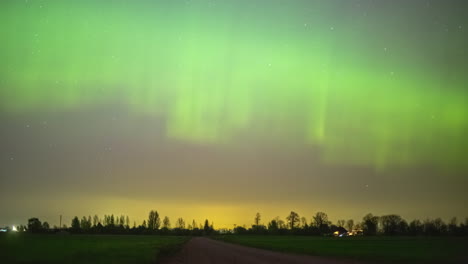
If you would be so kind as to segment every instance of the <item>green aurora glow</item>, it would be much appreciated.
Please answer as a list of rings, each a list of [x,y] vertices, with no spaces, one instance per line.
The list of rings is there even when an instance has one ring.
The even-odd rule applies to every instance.
[[[468,73],[466,21],[462,8],[448,16],[438,16],[444,9],[424,5],[428,1],[405,1],[405,9],[382,3],[372,5],[372,1],[208,1],[103,1],[2,1],[0,12],[0,35],[2,39],[0,54],[0,108],[10,114],[38,111],[63,111],[83,108],[113,100],[121,102],[135,115],[148,115],[165,120],[166,139],[195,143],[222,145],[228,148],[242,144],[245,134],[270,144],[287,147],[307,146],[320,152],[324,163],[362,165],[381,170],[389,166],[406,167],[428,164],[445,168],[458,168],[463,165],[468,144],[466,138],[468,127]]]

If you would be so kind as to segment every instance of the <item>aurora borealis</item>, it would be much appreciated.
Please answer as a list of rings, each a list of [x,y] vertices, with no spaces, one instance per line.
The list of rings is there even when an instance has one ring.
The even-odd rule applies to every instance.
[[[195,0],[187,1],[26,1],[0,2],[0,134],[1,208],[14,203],[25,210],[10,207],[0,217],[0,223],[19,221],[35,213],[47,219],[63,213],[88,215],[121,212],[140,220],[154,207],[173,218],[208,218],[222,226],[248,223],[257,211],[264,212],[265,218],[285,215],[292,208],[308,218],[317,210],[327,211],[333,217],[360,219],[367,212],[401,213],[403,217],[463,216],[468,180],[465,176],[468,144],[468,25],[466,1],[385,1],[381,0],[321,1],[240,0],[236,1]]]

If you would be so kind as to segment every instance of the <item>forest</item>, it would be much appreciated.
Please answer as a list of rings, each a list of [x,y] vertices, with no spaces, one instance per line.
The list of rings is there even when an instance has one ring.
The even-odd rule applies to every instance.
[[[69,225],[55,226],[51,227],[47,221],[42,222],[36,217],[28,219],[28,224],[6,229],[12,231],[34,233],[54,233],[91,234],[113,234],[158,235],[196,236],[221,234],[254,235],[297,235],[320,236],[372,236],[376,235],[395,236],[468,236],[468,218],[459,222],[455,216],[447,223],[440,218],[420,220],[416,219],[408,222],[399,215],[393,214],[377,216],[370,213],[364,216],[360,222],[356,222],[352,219],[342,219],[335,222],[330,221],[327,214],[323,212],[318,212],[313,215],[310,221],[292,210],[284,219],[279,217],[269,220],[266,224],[262,224],[262,216],[257,212],[250,227],[236,225],[231,229],[222,228],[216,229],[213,223],[207,219],[202,223],[198,223],[194,220],[188,222],[179,216],[173,224],[168,216],[161,217],[157,210],[150,210],[148,218],[138,225],[135,221],[131,223],[129,216],[122,215],[86,216],[80,218],[75,216]]]

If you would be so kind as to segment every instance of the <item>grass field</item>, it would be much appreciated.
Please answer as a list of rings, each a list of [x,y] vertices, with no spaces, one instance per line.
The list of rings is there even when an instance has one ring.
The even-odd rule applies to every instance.
[[[468,238],[426,237],[348,237],[344,238],[324,237],[294,236],[246,236],[229,235],[216,237],[224,241],[249,246],[277,251],[320,256],[325,256],[352,259],[374,261],[390,263],[465,263],[468,259]]]
[[[174,253],[189,238],[172,236],[125,236],[111,235],[34,235],[10,233],[0,235],[0,263],[120,263],[152,263],[156,262],[157,258],[166,254]]]

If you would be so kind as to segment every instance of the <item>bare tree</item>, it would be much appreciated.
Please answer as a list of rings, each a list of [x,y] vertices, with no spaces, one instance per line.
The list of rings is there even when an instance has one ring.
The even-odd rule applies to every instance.
[[[346,224],[346,228],[348,231],[352,231],[354,227],[354,223],[353,219],[348,219],[350,220],[347,220]]]
[[[257,212],[254,220],[255,221],[255,225],[258,226],[260,225],[261,216],[259,212]]]
[[[185,229],[185,220],[184,222],[183,218],[179,217],[181,218],[178,218],[176,224],[176,228],[183,229]]]
[[[291,211],[289,215],[286,218],[288,222],[290,229],[294,229],[299,222],[300,221],[300,217],[299,216],[296,212],[292,211]]]
[[[126,228],[130,228],[130,220],[127,214],[125,221],[126,225],[125,223],[126,227]]]
[[[380,217],[380,222],[382,226],[382,231],[387,235],[394,235],[406,232],[406,230],[401,230],[406,228],[405,227],[406,223],[407,222],[403,223],[405,221],[398,215],[393,214],[391,215],[385,215]]]
[[[169,217],[167,216],[165,216],[163,220],[163,228],[171,229],[170,228],[171,226]]]
[[[281,219],[278,218],[276,221],[277,221],[278,228],[281,229],[285,229],[286,227],[286,226],[285,222]]]
[[[155,210],[151,210],[149,214],[148,221],[148,229],[153,230],[158,230],[160,226],[160,220],[158,212]]]
[[[75,230],[79,230],[80,228],[80,221],[78,217],[76,215],[72,220],[71,224],[71,228]],[[30,229],[29,224],[28,222],[28,229]]]
[[[98,225],[99,221],[99,219],[98,215],[94,215],[93,220],[93,225],[94,227]]]
[[[327,214],[323,212],[317,212],[315,216],[313,216],[313,225],[319,228],[323,227],[324,225],[328,225],[329,223]]]
[[[119,226],[122,226],[122,228],[125,224],[125,216],[123,215],[122,214],[119,218]]]
[[[86,218],[86,216],[83,216],[81,221],[80,224],[81,229],[85,230],[89,230],[91,227],[91,217]]]
[[[375,235],[377,232],[379,217],[378,216],[374,216],[370,213],[365,216],[364,217],[362,223],[365,236],[366,235]]]
[[[337,222],[337,226],[340,227],[344,227],[346,222],[345,220],[338,220]]]

